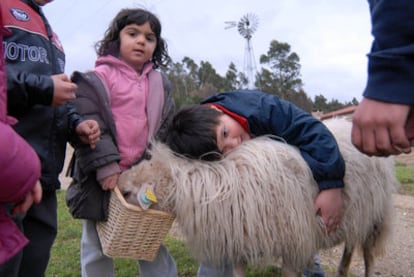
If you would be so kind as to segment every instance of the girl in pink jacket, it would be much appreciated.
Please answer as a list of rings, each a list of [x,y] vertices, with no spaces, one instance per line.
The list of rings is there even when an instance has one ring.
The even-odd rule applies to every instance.
[[[115,17],[105,33],[104,38],[97,43],[96,48],[98,56],[94,71],[84,73],[74,72],[72,79],[77,85],[76,99],[72,102],[82,116],[95,119],[99,124],[102,131],[101,139],[94,150],[84,146],[75,146],[75,161],[73,165],[73,181],[67,191],[66,198],[68,205],[76,218],[82,218],[81,259],[82,277],[114,276],[114,260],[103,254],[96,228],[96,221],[105,219],[108,208],[108,197],[110,190],[115,188],[120,173],[134,165],[144,154],[152,138],[160,138],[175,108],[169,82],[165,75],[157,69],[169,60],[166,44],[161,35],[161,24],[157,17],[149,11],[141,9],[123,9]],[[167,277],[178,277],[175,261],[165,246],[161,245],[156,258],[152,261],[138,260],[139,276],[144,277],[162,276]]]
[[[40,176],[40,162],[38,157],[34,150],[14,131],[10,125],[14,119],[7,116],[7,104],[6,83],[5,62],[3,58],[3,36],[7,30],[3,28],[3,24],[0,13],[0,38],[1,36],[0,51],[2,57],[0,60],[0,264],[2,264],[11,258],[23,248],[28,242],[27,238],[23,235],[8,214],[5,207],[7,205],[13,205],[12,212],[14,214],[24,212],[34,203],[40,202],[42,192],[39,180]]]

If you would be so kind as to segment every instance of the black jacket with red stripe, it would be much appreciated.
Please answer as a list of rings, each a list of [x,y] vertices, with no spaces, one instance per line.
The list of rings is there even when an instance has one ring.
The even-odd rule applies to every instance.
[[[68,104],[55,108],[51,106],[53,95],[53,82],[50,75],[64,73],[65,57],[63,49],[56,35],[52,30],[40,7],[33,0],[1,0],[0,5],[4,26],[11,31],[11,35],[5,36],[3,43],[7,74],[8,114],[18,119],[18,123],[13,128],[28,141],[40,157],[42,165],[42,171],[41,182],[45,190],[51,190],[61,187],[58,177],[63,167],[68,137],[74,133],[74,129],[81,120],[75,109]]]

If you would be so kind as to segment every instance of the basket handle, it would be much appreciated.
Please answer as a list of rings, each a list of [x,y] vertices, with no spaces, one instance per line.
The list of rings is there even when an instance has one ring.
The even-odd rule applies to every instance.
[[[127,202],[123,196],[123,195],[119,189],[119,187],[117,186],[113,189],[113,193],[115,193],[115,197],[117,197],[123,206],[127,207],[127,208],[141,212],[141,211],[145,211],[140,207],[138,206]]]

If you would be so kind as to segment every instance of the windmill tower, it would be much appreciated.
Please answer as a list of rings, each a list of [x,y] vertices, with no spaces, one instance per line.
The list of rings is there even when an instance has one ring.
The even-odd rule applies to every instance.
[[[225,29],[229,29],[237,26],[238,31],[240,35],[244,37],[246,41],[244,57],[244,73],[248,80],[248,89],[253,89],[255,88],[254,84],[256,72],[257,71],[256,66],[253,50],[251,43],[252,35],[257,29],[259,21],[257,15],[249,13],[240,18],[239,22],[231,21],[225,21],[226,26]]]

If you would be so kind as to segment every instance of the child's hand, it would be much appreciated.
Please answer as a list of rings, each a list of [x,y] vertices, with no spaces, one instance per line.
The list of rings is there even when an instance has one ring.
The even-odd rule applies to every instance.
[[[40,203],[42,196],[42,189],[40,181],[37,181],[35,185],[32,189],[32,190],[28,192],[23,200],[15,205],[12,211],[12,214],[15,215],[17,214],[26,212],[34,203]]]
[[[344,211],[343,205],[342,192],[342,188],[336,188],[334,189],[329,189],[320,191],[315,201],[314,207],[317,214],[321,216],[324,223],[327,229],[328,235],[335,231],[339,226],[341,222]]]
[[[71,81],[67,75],[63,74],[59,74],[57,75],[52,75],[51,77],[53,82],[54,90],[53,95],[52,106],[55,107],[65,104],[67,101],[72,100],[76,98],[75,91],[77,89],[77,85],[72,82]]]
[[[99,141],[100,139],[100,131],[99,124],[94,120],[86,120],[82,122],[76,127],[76,132],[81,140],[83,142],[89,144],[92,149],[94,149]]]
[[[116,173],[112,175],[106,177],[101,180],[99,180],[99,182],[103,190],[111,190],[113,189],[117,186],[117,182],[120,175],[120,173]]]

